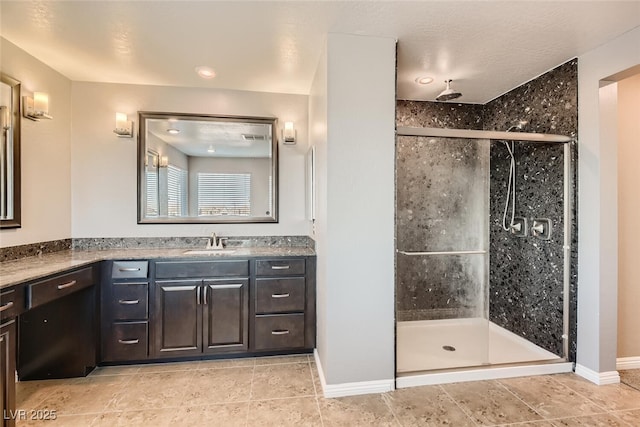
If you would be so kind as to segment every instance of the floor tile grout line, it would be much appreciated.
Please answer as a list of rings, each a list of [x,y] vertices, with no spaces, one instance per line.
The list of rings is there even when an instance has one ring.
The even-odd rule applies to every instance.
[[[308,363],[310,370],[310,374],[315,396],[316,406],[320,419],[320,423],[322,427],[324,427],[324,423],[320,406],[318,392],[316,385],[314,376],[313,369],[310,358],[308,356]]]
[[[391,394],[394,392],[392,391],[388,392],[386,392],[381,394],[381,398],[393,416],[394,420],[396,421],[399,426],[405,425],[401,422],[390,403],[391,398],[392,400]]]
[[[616,414],[613,412],[600,412],[596,413],[588,414],[578,416],[556,417],[547,419],[530,421],[524,421],[515,423],[495,424],[490,427],[496,427],[515,426],[523,424],[532,423],[538,423],[544,421],[553,423],[553,421],[560,421],[565,420],[578,419],[588,417],[598,416],[605,415],[611,415]]]
[[[249,399],[247,403],[245,422],[244,425],[247,426],[249,425],[249,419],[251,408],[252,396],[255,377],[256,364],[254,359],[251,382],[249,393]]]
[[[540,416],[543,421],[547,418],[545,416],[537,411],[535,407],[527,402],[516,393],[510,389],[504,384],[499,380],[496,380],[497,384],[498,384],[517,399],[531,409],[536,415]]]
[[[435,385],[463,412],[463,414],[469,418],[473,424],[477,426],[481,426],[483,424],[478,424],[472,415],[466,411],[456,399],[441,385]]]
[[[589,402],[591,403],[598,408],[606,412],[610,412],[606,408],[598,404],[590,399],[582,393],[572,387],[571,386],[560,381],[553,376],[549,377],[558,384],[559,384],[565,387],[575,393],[579,396],[585,399]]]

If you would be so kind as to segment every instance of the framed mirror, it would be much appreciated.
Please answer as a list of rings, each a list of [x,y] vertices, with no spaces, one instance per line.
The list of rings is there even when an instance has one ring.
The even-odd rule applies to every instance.
[[[278,222],[278,170],[277,139],[275,135],[276,118],[200,115],[176,113],[139,112],[138,165],[138,224],[163,223],[249,223]]]
[[[20,82],[0,72],[0,205],[0,228],[21,228],[20,165]]]

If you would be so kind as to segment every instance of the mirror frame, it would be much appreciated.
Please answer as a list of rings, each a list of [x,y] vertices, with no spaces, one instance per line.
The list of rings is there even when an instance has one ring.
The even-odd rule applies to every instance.
[[[278,189],[279,185],[278,166],[279,161],[278,150],[278,139],[276,133],[278,119],[271,117],[238,116],[206,114],[176,113],[140,111],[138,115],[137,162],[137,202],[138,224],[213,224],[246,223],[278,223],[279,199]],[[144,216],[144,199],[147,194],[143,194],[145,175],[145,162],[147,154],[146,139],[146,119],[170,119],[168,118],[225,122],[245,122],[272,125],[272,134],[271,147],[272,151],[271,162],[271,167],[273,204],[270,216],[258,217],[254,216],[243,218],[191,217],[174,217],[148,218]]]
[[[13,197],[13,219],[0,219],[0,229],[17,228],[21,228],[21,169],[20,151],[21,143],[21,119],[20,110],[21,88],[21,82],[5,74],[0,72],[0,81],[11,87],[11,111],[13,127]]]

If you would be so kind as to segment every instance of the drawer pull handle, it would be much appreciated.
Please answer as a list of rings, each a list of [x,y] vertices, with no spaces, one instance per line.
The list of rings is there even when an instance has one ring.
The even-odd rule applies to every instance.
[[[124,305],[135,305],[139,303],[139,299],[133,300],[124,300],[120,299],[122,300],[118,300],[118,303]]]
[[[120,270],[118,271],[123,272],[132,272],[139,271],[142,269],[139,267],[123,267],[118,269]]]
[[[270,333],[273,335],[284,335],[289,334],[289,330],[274,330]]]
[[[272,270],[286,270],[290,268],[290,266],[288,265],[284,265],[282,266],[271,266]]]
[[[0,306],[0,312],[2,312],[11,308],[14,304],[14,302],[12,301],[10,302],[9,302]]]
[[[0,329],[4,328],[16,322],[15,318],[10,320],[4,323],[0,324]],[[4,339],[3,337],[2,340]]]
[[[122,344],[128,345],[137,344],[139,343],[139,339],[123,340],[119,339],[118,342]]]
[[[73,286],[77,284],[77,281],[75,280],[73,280],[69,282],[64,284],[58,285],[57,288],[58,290],[62,290]]]
[[[280,294],[272,294],[271,297],[274,298],[286,298],[290,296],[290,294],[288,293],[284,293]]]

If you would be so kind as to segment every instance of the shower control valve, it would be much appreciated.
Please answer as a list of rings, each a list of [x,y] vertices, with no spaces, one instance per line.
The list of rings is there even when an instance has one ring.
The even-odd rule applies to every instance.
[[[550,219],[542,218],[534,218],[532,221],[531,231],[531,235],[540,239],[545,240],[549,240],[551,236],[552,224]]]
[[[512,234],[517,237],[526,237],[528,230],[527,223],[527,219],[523,217],[515,217],[511,223],[509,229]]]

